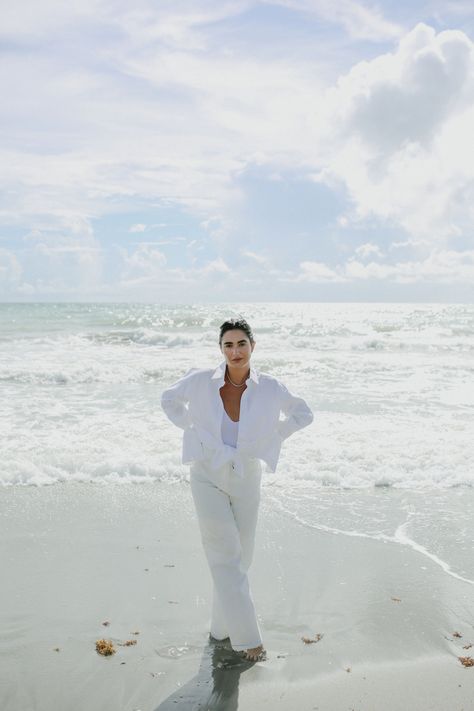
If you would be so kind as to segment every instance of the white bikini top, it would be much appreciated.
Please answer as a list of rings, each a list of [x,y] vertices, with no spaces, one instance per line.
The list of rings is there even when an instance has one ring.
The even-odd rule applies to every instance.
[[[238,433],[239,421],[233,421],[224,409],[223,414],[221,428],[221,432],[222,440],[225,444],[236,448]]]

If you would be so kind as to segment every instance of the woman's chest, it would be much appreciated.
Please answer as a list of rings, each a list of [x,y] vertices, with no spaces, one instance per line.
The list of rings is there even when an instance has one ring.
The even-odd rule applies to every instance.
[[[231,419],[234,421],[240,420],[242,398],[246,389],[246,386],[238,389],[234,388],[232,389],[226,384],[220,388],[219,393],[225,410]]]
[[[263,430],[270,429],[274,426],[279,416],[279,409],[275,395],[261,384],[257,386],[251,382],[244,388],[234,393],[213,382],[203,382],[192,394],[189,403],[189,408],[192,422],[217,436],[220,431],[224,409],[233,421],[239,421],[239,437],[246,439],[256,436]]]

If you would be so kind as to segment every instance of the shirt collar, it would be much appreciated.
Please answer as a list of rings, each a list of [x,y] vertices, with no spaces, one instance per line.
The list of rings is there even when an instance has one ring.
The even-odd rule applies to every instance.
[[[215,370],[211,377],[212,380],[219,379],[220,384],[224,384],[225,380],[226,361],[222,361],[219,365]],[[250,369],[249,379],[253,380],[257,385],[259,381],[258,372],[251,364]]]

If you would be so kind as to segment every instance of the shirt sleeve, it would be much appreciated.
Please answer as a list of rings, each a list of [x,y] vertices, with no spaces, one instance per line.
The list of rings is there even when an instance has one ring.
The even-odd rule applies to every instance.
[[[171,422],[184,430],[191,425],[191,422],[187,405],[189,401],[193,376],[197,369],[192,367],[185,375],[162,392],[161,399],[161,406],[166,415]]]
[[[304,399],[291,394],[286,386],[277,381],[280,400],[280,409],[287,417],[279,422],[278,429],[280,436],[285,439],[298,430],[307,426],[312,423],[314,417],[311,410]]]

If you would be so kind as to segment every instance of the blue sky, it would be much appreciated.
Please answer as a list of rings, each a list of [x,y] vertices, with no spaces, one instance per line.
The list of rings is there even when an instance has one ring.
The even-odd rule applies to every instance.
[[[357,2],[353,0],[135,0],[84,0],[74,8],[60,0],[19,0],[2,11],[0,34],[2,100],[1,104],[0,301],[13,301],[474,301],[474,5],[470,2]]]

